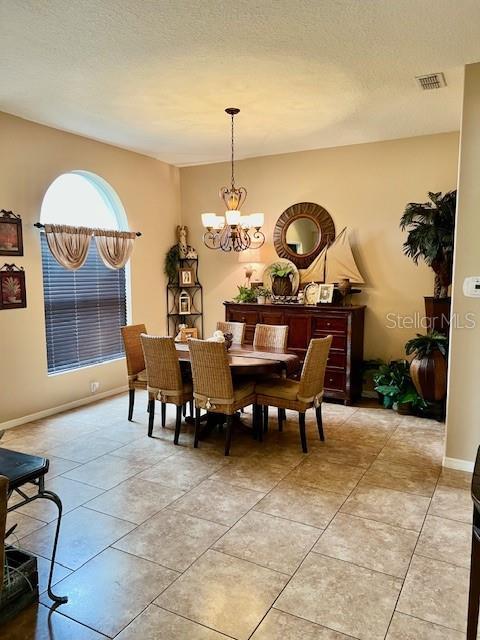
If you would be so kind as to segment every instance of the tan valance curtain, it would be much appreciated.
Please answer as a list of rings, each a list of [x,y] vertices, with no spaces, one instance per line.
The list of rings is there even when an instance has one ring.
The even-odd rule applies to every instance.
[[[102,260],[107,267],[113,269],[119,269],[123,268],[129,259],[133,251],[134,241],[136,236],[135,232],[100,230],[95,230],[95,238],[97,249]]]
[[[65,268],[71,270],[77,270],[85,263],[88,253],[90,241],[93,231],[92,229],[84,227],[76,227],[64,225],[46,224],[45,227],[46,238],[50,251],[59,264]]]
[[[83,266],[87,258],[91,237],[95,236],[96,246],[103,263],[110,269],[119,269],[123,268],[131,256],[136,236],[136,232],[106,230],[64,225],[46,224],[45,231],[47,242],[52,255],[60,265],[69,270],[76,270]]]

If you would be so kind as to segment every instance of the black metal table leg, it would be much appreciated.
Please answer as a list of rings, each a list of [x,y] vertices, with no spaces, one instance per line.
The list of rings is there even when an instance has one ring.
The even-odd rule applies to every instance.
[[[58,596],[53,593],[51,589],[58,541],[60,531],[61,519],[63,508],[60,498],[53,492],[44,489],[42,493],[37,494],[38,498],[42,497],[53,502],[58,507],[58,516],[54,540],[52,552],[51,564],[48,582],[47,592],[49,597],[58,604],[63,604],[69,601],[67,596]]]

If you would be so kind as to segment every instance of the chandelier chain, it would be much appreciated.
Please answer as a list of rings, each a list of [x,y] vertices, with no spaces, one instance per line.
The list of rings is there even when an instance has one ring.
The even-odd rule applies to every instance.
[[[234,187],[234,183],[235,185],[234,178],[234,114],[232,114],[231,117],[231,180],[232,190]]]

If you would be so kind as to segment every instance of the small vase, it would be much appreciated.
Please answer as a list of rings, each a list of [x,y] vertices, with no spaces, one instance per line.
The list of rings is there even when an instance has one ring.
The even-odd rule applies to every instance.
[[[266,300],[265,296],[257,296],[257,304],[265,304]]]

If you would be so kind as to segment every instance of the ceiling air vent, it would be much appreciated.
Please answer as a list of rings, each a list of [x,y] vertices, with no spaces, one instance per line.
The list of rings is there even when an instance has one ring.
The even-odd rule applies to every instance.
[[[446,82],[445,77],[443,73],[435,73],[422,76],[417,76],[416,80],[418,84],[422,90],[429,90],[442,88],[446,86]]]

